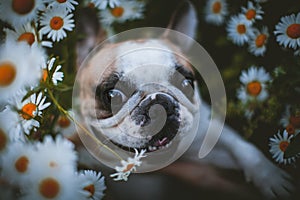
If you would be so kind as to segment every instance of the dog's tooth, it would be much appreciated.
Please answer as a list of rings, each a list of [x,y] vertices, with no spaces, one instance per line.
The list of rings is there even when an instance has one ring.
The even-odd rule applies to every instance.
[[[156,98],[156,94],[153,94],[150,96],[151,100],[155,100]]]
[[[151,140],[153,138],[151,137],[153,136],[150,135],[146,136],[147,141],[148,140]]]
[[[172,142],[171,140],[166,146],[167,147],[171,146]]]

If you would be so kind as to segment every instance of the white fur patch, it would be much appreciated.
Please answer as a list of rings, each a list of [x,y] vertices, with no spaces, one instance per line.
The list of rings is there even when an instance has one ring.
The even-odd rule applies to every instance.
[[[167,81],[170,74],[174,73],[175,68],[174,67],[176,61],[175,57],[172,52],[162,41],[158,40],[148,40],[143,42],[133,41],[126,42],[121,45],[118,49],[116,66],[119,70],[124,72],[124,76],[135,82],[138,85],[153,82],[161,83]]]
[[[103,133],[106,137],[115,142],[122,145],[127,146],[134,148],[138,148],[145,145],[151,138],[146,137],[146,133],[145,135],[141,130],[142,128],[133,121],[132,120],[130,116],[128,116],[124,118],[124,120],[116,127],[111,127],[103,129],[102,130],[102,135]]]

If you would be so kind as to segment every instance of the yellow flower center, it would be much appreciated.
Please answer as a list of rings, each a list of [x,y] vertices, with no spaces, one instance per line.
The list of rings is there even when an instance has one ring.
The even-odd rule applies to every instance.
[[[6,148],[7,142],[7,136],[1,128],[0,129],[0,152],[4,150]]]
[[[218,1],[216,2],[212,5],[212,9],[213,13],[217,14],[220,13],[220,12],[222,8],[222,4]]]
[[[68,0],[55,0],[59,3],[64,3]]]
[[[110,10],[112,11],[110,11],[113,16],[118,18],[122,16],[124,12],[124,8],[122,7],[116,7],[112,9]]]
[[[48,77],[48,71],[45,69],[43,69],[42,72],[42,77],[41,81],[46,82],[46,81]]]
[[[64,24],[64,20],[60,17],[58,16],[54,16],[50,21],[50,25],[51,29],[56,30],[58,30],[62,28]]]
[[[24,105],[21,110],[22,113],[21,114],[22,117],[27,120],[31,119],[35,117],[35,111],[37,110],[37,106],[33,103],[28,103]]]
[[[300,38],[300,24],[293,24],[289,25],[286,31],[286,33],[290,38],[295,39]]]
[[[16,75],[16,71],[15,66],[11,63],[7,62],[3,62],[1,63],[0,64],[0,87],[4,87],[10,85],[15,79]]]
[[[255,42],[256,46],[260,48],[261,47],[265,44],[267,37],[265,34],[261,34],[257,36]]]
[[[260,93],[262,89],[261,83],[257,81],[253,81],[247,84],[247,92],[252,96],[258,96]]]
[[[58,125],[63,128],[65,128],[69,127],[71,123],[68,117],[64,116],[59,116],[58,121]]]
[[[132,169],[135,165],[132,163],[131,163],[126,166],[126,167],[123,171],[123,172],[127,172],[131,170],[132,170]]]
[[[280,150],[283,152],[285,152],[288,146],[289,146],[289,142],[285,141],[281,141],[279,145]]]
[[[29,160],[26,156],[22,156],[18,158],[15,163],[15,168],[19,173],[23,173],[27,171],[29,162]]]
[[[238,33],[241,34],[245,34],[246,32],[246,26],[243,24],[238,24],[236,28]]]
[[[24,41],[28,43],[30,45],[32,45],[35,41],[35,37],[33,33],[29,32],[24,32],[26,33],[21,34],[18,39],[18,41]]]
[[[291,135],[295,133],[295,128],[292,124],[288,124],[287,128],[286,126],[286,131],[287,131],[289,135]]]
[[[251,19],[255,18],[256,14],[256,11],[253,9],[248,10],[245,14],[245,15],[248,20],[253,20]]]
[[[35,0],[13,0],[12,3],[12,10],[21,15],[24,15],[30,13],[33,9],[35,4]]]
[[[300,116],[291,115],[289,119],[289,121],[294,127],[299,128],[300,128]]]
[[[56,198],[60,191],[60,185],[58,181],[53,178],[46,178],[42,180],[39,185],[39,191],[42,196],[49,199]]]
[[[95,192],[95,188],[94,184],[90,184],[92,185],[89,185],[85,187],[84,186],[84,190],[88,191],[90,194],[89,198],[90,197],[92,197],[93,196]]]

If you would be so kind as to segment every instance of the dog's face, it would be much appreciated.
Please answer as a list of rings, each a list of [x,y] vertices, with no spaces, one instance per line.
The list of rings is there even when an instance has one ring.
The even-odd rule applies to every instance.
[[[129,151],[134,149],[145,149],[149,152],[155,151],[167,147],[171,144],[174,138],[180,139],[190,132],[193,127],[193,123],[194,117],[199,108],[200,99],[198,93],[197,84],[194,78],[194,73],[192,67],[182,55],[180,49],[166,40],[160,39],[154,39],[152,40],[135,40],[114,44],[107,45],[103,48],[93,54],[81,71],[81,110],[86,119],[89,126],[92,127],[94,132],[101,133],[107,139],[117,146]]]

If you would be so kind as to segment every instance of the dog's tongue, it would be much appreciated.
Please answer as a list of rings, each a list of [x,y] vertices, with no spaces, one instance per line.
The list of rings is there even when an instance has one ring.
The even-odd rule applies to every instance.
[[[165,137],[164,138],[155,142],[154,145],[155,146],[159,147],[160,146],[164,146],[168,143],[168,139],[169,138]]]

